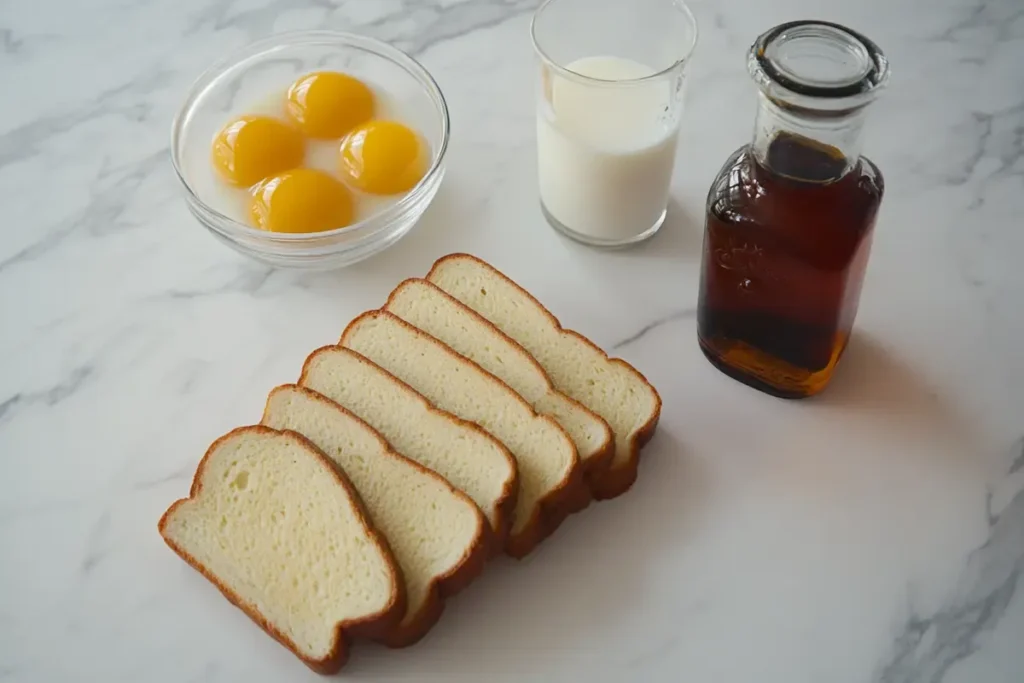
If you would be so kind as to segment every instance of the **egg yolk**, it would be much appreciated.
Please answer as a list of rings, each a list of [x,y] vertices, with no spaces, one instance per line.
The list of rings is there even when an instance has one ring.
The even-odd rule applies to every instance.
[[[235,185],[248,187],[271,175],[299,166],[303,160],[305,152],[305,143],[300,133],[286,124],[271,117],[261,116],[243,116],[228,123],[216,136],[212,148],[212,157],[214,166],[224,179]]]
[[[417,134],[407,127],[394,121],[374,120],[357,127],[341,142],[341,170],[345,178],[355,187],[370,194],[389,195],[409,190],[424,176],[427,166],[427,156],[424,145]]]
[[[257,227],[268,231],[294,233],[316,232],[348,226],[352,221],[354,213],[351,193],[343,184],[325,172],[307,168],[296,168],[268,178],[254,188],[250,211],[251,219]]]
[[[329,139],[342,137],[356,126],[370,119],[374,111],[374,96],[369,87],[359,80],[340,72],[322,71],[305,75],[293,83],[288,90],[286,108],[289,116],[306,135],[313,138]]]

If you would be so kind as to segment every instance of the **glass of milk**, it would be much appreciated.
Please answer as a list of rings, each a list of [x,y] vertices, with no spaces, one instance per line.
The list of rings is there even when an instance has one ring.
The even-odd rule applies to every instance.
[[[539,189],[542,211],[550,224],[569,237],[592,246],[615,247],[638,243],[654,235],[665,221],[678,137],[688,65],[697,39],[696,21],[683,0],[545,0],[533,16],[531,32],[540,70],[537,104],[537,144]]]

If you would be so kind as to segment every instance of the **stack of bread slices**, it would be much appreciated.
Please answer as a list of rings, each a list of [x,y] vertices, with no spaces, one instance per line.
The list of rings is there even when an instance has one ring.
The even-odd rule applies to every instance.
[[[364,637],[398,648],[416,643],[440,617],[444,599],[457,593],[482,571],[489,558],[501,553],[522,558],[573,513],[628,490],[636,478],[639,449],[654,434],[662,402],[650,383],[628,363],[610,357],[584,337],[563,327],[536,299],[492,266],[468,254],[453,254],[438,260],[425,278],[402,281],[381,309],[362,314],[348,325],[337,344],[316,349],[305,361],[298,382],[273,389],[260,424],[236,428],[213,443],[197,467],[189,497],[175,502],[160,519],[159,530],[166,543],[263,628],[318,673],[335,673],[346,662],[350,637]]]

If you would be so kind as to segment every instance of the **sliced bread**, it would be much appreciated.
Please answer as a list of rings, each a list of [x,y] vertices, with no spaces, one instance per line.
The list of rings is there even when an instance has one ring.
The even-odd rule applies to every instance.
[[[291,385],[274,388],[269,396],[261,424],[275,429],[296,431],[306,437],[338,465],[351,481],[368,511],[371,523],[385,537],[404,576],[406,591],[406,611],[401,621],[381,639],[392,647],[405,647],[421,639],[439,618],[443,609],[443,599],[457,593],[482,571],[487,555],[484,534],[485,521],[481,512],[470,499],[437,474],[394,452],[379,434],[363,421],[329,399],[311,390]]]
[[[400,284],[390,295],[384,309],[436,338],[502,380],[529,402],[537,412],[552,417],[566,432],[574,442],[585,476],[590,479],[607,469],[614,453],[614,442],[611,429],[605,420],[578,402],[555,390],[549,378],[534,358],[519,344],[511,339],[487,320],[424,279],[408,279]]]
[[[502,381],[431,336],[385,311],[371,311],[358,316],[343,332],[340,343],[378,364],[412,387],[439,408],[476,423],[505,444],[517,461],[520,486],[514,518],[505,549],[513,557],[522,557],[561,523],[567,506],[578,500],[585,488],[575,447],[564,431],[550,418],[538,415],[523,398]]]
[[[611,358],[589,340],[574,331],[563,329],[558,321],[537,299],[492,266],[469,254],[452,254],[437,260],[426,279],[484,317],[526,349],[540,364],[558,390],[579,401],[605,419],[615,434],[615,454],[610,468],[591,484],[595,498],[611,498],[627,491],[635,481],[640,448],[652,437],[661,413],[661,400],[657,392],[641,373],[621,359]]]
[[[338,346],[329,346],[315,350],[305,362],[298,384],[313,390],[339,404],[374,428],[400,454],[439,474],[470,497],[483,512],[489,523],[492,549],[500,552],[510,527],[518,490],[518,473],[515,461],[504,445],[476,425],[434,408],[416,391],[374,363],[352,351]]]
[[[326,674],[338,672],[348,657],[347,635],[377,636],[389,630],[405,611],[405,596],[401,573],[386,542],[371,525],[357,493],[342,472],[307,439],[292,432],[280,432],[260,425],[237,428],[213,443],[197,467],[189,498],[176,501],[162,517],[157,528],[169,547],[216,586],[226,598],[314,670]]]

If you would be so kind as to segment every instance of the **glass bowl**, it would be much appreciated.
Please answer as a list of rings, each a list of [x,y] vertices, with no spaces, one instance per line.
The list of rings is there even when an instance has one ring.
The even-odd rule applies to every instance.
[[[172,125],[171,160],[183,186],[190,211],[215,237],[245,256],[276,267],[324,270],[350,265],[386,249],[410,231],[435,196],[444,176],[443,163],[449,136],[449,118],[446,102],[435,80],[417,61],[398,49],[369,37],[330,31],[301,31],[280,34],[252,43],[213,66],[197,79]],[[210,162],[210,148],[215,135],[231,117],[247,113],[247,107],[284,92],[296,78],[310,70],[337,69],[364,80],[387,97],[402,114],[402,120],[420,133],[430,147],[431,161],[422,180],[397,201],[346,227],[317,233],[280,233],[261,230],[230,217],[227,207],[232,193],[219,180]]]

